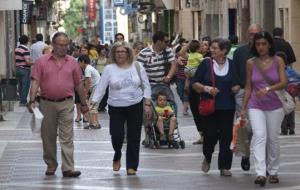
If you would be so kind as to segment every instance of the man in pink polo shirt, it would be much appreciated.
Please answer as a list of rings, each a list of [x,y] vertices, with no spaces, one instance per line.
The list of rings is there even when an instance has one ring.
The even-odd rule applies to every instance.
[[[75,59],[67,55],[67,49],[69,41],[68,37],[65,33],[59,32],[54,35],[52,41],[53,53],[44,55],[37,59],[31,75],[31,83],[29,109],[30,113],[35,106],[35,100],[37,93],[39,87],[41,91],[40,109],[44,116],[43,123],[42,121],[41,135],[43,143],[43,158],[47,166],[46,175],[54,175],[58,165],[56,155],[56,144],[57,134],[58,134],[61,147],[62,167],[63,177],[77,177],[82,173],[79,171],[75,171],[74,166],[73,151],[74,153],[73,136],[73,123],[74,101],[73,103],[74,87],[80,97],[82,105],[82,110],[84,113],[88,111],[86,100],[83,89],[83,85],[81,82],[81,70]]]

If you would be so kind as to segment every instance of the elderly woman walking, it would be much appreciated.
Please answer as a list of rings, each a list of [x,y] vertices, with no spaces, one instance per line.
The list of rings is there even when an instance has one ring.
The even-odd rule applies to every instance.
[[[138,170],[142,119],[143,121],[143,111],[147,117],[151,114],[150,102],[151,92],[150,84],[143,66],[136,62],[134,62],[134,57],[132,49],[126,46],[125,43],[118,42],[111,48],[111,54],[112,64],[106,65],[103,71],[102,77],[96,88],[95,92],[92,98],[92,102],[99,102],[104,95],[107,87],[109,87],[109,91],[108,104],[110,120],[110,133],[113,147],[115,152],[113,160],[113,171],[119,171],[121,166],[121,153],[124,137],[124,123],[127,122],[127,140],[126,161],[127,175],[135,175]]]
[[[204,159],[202,163],[202,169],[206,174],[209,170],[215,146],[219,140],[219,147],[218,166],[221,176],[230,176],[232,175],[230,171],[232,163],[232,153],[230,149],[230,144],[232,137],[233,120],[235,111],[235,105],[234,94],[239,91],[239,86],[237,81],[235,68],[232,61],[226,58],[226,56],[230,49],[230,41],[221,38],[213,40],[210,49],[212,58],[205,58],[197,69],[196,73],[192,80],[192,84],[193,88],[196,92],[200,93],[201,101],[207,99],[215,99],[215,112],[209,115],[202,115],[204,143],[203,144],[203,149]]]

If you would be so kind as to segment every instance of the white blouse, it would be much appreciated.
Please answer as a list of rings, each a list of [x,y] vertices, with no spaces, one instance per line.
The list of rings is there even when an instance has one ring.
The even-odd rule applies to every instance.
[[[143,82],[144,90],[142,90],[140,77],[139,76],[134,62],[130,67],[126,68],[120,68],[117,64],[113,64],[109,64],[105,66],[101,76],[100,82],[97,84],[95,92],[92,98],[92,102],[100,102],[105,94],[107,88],[109,85],[109,91],[108,104],[115,107],[125,107],[139,103],[143,98],[151,99],[151,89],[147,75],[144,68],[139,62],[140,68],[141,78]]]

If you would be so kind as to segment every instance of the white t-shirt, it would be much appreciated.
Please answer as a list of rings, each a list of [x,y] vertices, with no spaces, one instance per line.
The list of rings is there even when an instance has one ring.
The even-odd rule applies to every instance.
[[[87,78],[91,78],[91,88],[93,88],[99,83],[100,79],[100,75],[98,71],[93,67],[91,65],[87,65],[87,66],[84,71],[84,77]]]
[[[33,60],[34,63],[38,57],[39,58],[42,54],[42,52],[45,46],[46,48],[47,44],[45,44],[45,43],[41,41],[37,41],[36,43],[32,44],[31,48],[30,49],[30,54]]]
[[[130,67],[126,68],[121,68],[115,63],[105,66],[99,83],[97,84],[96,89],[92,98],[92,102],[100,102],[104,95],[106,91],[107,86],[109,86],[109,91],[108,104],[115,107],[124,107],[136,104],[140,102],[144,97],[150,99],[151,97],[151,89],[147,75],[142,65],[140,63],[140,70],[142,82],[144,87],[144,91],[142,90],[141,85],[141,81],[134,62]]]

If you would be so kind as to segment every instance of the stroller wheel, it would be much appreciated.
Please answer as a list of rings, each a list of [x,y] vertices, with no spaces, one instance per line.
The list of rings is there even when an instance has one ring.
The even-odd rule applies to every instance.
[[[179,145],[177,141],[175,141],[173,142],[173,146],[175,149],[179,149]]]
[[[183,150],[185,147],[185,141],[181,140],[179,143],[180,146]]]

